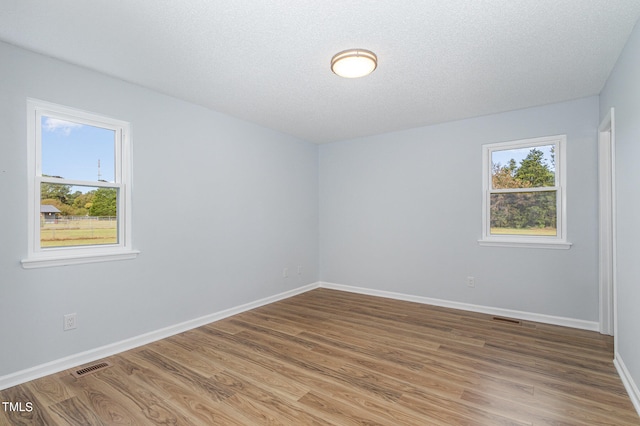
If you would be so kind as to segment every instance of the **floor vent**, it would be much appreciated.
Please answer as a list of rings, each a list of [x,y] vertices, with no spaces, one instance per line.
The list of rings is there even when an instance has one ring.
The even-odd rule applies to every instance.
[[[85,376],[107,368],[112,365],[108,362],[102,362],[95,364],[73,371],[72,375],[77,378],[80,378]]]
[[[492,319],[494,321],[510,324],[518,325],[522,325],[522,323],[520,320],[509,318],[493,316]]]

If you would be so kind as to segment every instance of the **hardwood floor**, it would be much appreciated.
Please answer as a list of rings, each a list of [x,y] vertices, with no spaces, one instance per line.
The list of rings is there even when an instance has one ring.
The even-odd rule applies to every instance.
[[[256,424],[329,425],[640,425],[640,421],[612,364],[612,339],[597,333],[527,322],[520,325],[496,321],[485,315],[323,289],[318,289],[108,358],[113,366],[75,379],[69,370],[0,391],[0,400],[32,405],[32,410],[14,411],[0,410],[0,424],[86,425],[111,424],[251,425]]]

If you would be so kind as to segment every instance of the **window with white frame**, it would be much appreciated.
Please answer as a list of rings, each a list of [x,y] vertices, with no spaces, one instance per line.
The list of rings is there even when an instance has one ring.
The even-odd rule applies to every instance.
[[[29,230],[28,257],[21,262],[25,268],[133,258],[139,253],[131,248],[131,160],[129,123],[107,117],[41,101],[29,99],[27,103],[29,195]]]
[[[566,175],[565,171],[566,155],[566,135],[554,136],[483,145],[483,237],[479,242],[483,245],[490,245],[556,248],[570,248],[566,238]]]

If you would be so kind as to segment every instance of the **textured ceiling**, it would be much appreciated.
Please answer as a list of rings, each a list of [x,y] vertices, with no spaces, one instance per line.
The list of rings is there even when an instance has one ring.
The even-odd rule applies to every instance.
[[[206,107],[318,143],[347,139],[589,96],[600,92],[640,13],[640,0],[405,0],[401,1],[297,0],[193,0],[187,1],[127,0],[0,0],[0,40],[84,66]],[[328,68],[332,54],[353,47],[369,49],[378,54],[379,67],[372,75],[359,79],[341,79]]]

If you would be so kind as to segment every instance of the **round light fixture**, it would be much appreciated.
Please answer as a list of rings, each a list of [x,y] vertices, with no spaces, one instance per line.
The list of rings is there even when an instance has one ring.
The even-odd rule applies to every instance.
[[[377,66],[377,57],[373,52],[362,49],[351,49],[340,52],[333,56],[331,63],[331,69],[336,75],[347,78],[356,78],[365,76],[373,72]]]

